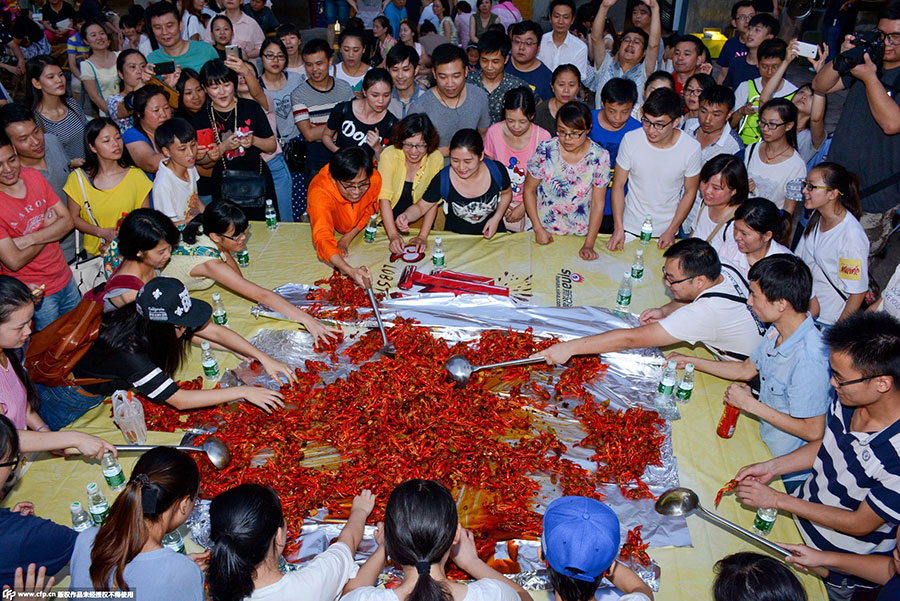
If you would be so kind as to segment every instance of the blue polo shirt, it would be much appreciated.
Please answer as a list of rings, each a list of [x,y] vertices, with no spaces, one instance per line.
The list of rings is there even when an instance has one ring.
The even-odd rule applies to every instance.
[[[771,408],[799,419],[824,415],[835,396],[830,383],[830,369],[827,350],[820,332],[816,327],[811,317],[807,317],[791,336],[776,346],[779,333],[773,325],[769,327],[760,344],[750,356],[760,373],[760,401]],[[761,437],[775,457],[787,454],[806,444],[805,440],[787,433],[761,419],[760,424]],[[804,480],[810,474],[809,470],[783,475],[783,481]]]

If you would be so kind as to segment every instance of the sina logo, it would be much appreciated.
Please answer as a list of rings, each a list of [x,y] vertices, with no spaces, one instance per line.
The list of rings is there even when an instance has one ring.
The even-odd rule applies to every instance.
[[[563,268],[556,275],[556,303],[558,307],[570,307],[574,305],[573,298],[573,284],[584,282],[584,278],[581,274],[573,272],[571,270]]]

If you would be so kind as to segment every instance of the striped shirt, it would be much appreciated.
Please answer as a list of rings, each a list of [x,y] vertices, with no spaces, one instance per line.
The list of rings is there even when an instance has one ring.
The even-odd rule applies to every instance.
[[[44,131],[55,135],[61,142],[68,160],[85,158],[84,139],[84,132],[86,120],[84,114],[76,101],[71,97],[65,97],[64,102],[68,110],[64,118],[59,121],[51,121],[35,109],[35,114]]]
[[[82,387],[88,392],[107,396],[120,389],[130,389],[156,403],[162,404],[179,390],[179,386],[156,365],[146,353],[115,351],[95,342],[73,370],[73,375],[77,378],[109,378],[111,381]]]
[[[824,437],[812,468],[812,475],[800,489],[799,498],[814,503],[855,511],[864,500],[886,523],[867,535],[855,537],[802,518],[794,517],[805,543],[820,550],[860,554],[889,554],[896,545],[895,533],[900,520],[900,419],[880,432],[850,432],[850,425],[854,410],[835,400],[828,411]]]
[[[339,103],[352,99],[353,95],[350,85],[342,80],[333,78],[332,87],[326,91],[321,91],[313,87],[309,81],[302,82],[291,94],[291,103],[295,122],[299,123],[307,120],[314,126],[325,125],[332,110]]]

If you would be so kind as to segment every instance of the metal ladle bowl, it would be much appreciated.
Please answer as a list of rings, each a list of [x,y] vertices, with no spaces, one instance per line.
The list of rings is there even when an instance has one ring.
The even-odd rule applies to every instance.
[[[472,366],[470,362],[462,355],[453,355],[444,363],[444,368],[449,377],[457,388],[465,387],[468,383],[472,374],[480,370],[496,368],[511,367],[544,362],[546,360],[541,357],[520,359],[478,366]]]
[[[658,499],[655,504],[655,509],[659,514],[669,516],[685,516],[696,510],[716,524],[753,540],[783,558],[793,554],[789,551],[750,531],[706,509],[700,504],[698,495],[691,489],[679,487],[665,491]]]
[[[209,437],[203,442],[201,446],[191,446],[179,445],[170,447],[180,450],[191,452],[204,452],[210,461],[217,469],[221,470],[226,468],[230,464],[232,457],[229,449],[220,439],[213,437]],[[148,451],[158,446],[170,446],[168,445],[116,445],[116,449],[121,452],[144,451]]]

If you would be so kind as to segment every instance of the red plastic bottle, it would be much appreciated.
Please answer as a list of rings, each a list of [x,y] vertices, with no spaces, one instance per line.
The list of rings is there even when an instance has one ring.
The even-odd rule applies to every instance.
[[[726,404],[723,413],[718,425],[717,433],[721,438],[728,439],[732,437],[734,433],[738,417],[740,413],[739,409],[727,403]]]

